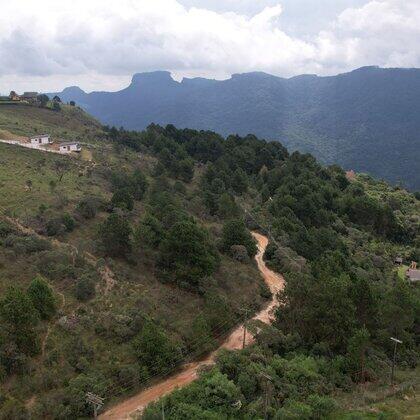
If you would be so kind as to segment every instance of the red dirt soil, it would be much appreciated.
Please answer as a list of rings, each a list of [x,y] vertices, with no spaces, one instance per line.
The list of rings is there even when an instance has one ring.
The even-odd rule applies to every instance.
[[[204,359],[199,361],[182,365],[180,371],[168,377],[111,408],[98,417],[103,420],[120,420],[127,419],[135,413],[140,414],[150,403],[155,401],[178,388],[186,386],[197,379],[199,369],[207,365],[213,364],[218,350],[222,348],[230,350],[241,349],[243,344],[243,325],[240,325],[231,333],[217,350],[211,353]],[[284,280],[282,276],[273,272],[268,268],[263,260],[264,252],[268,244],[268,238],[258,233],[253,232],[253,236],[258,241],[258,252],[255,258],[259,269],[265,281],[272,293],[272,299],[269,304],[262,309],[253,319],[261,321],[265,323],[270,323],[273,319],[273,311],[278,306],[277,293],[284,288]],[[246,345],[251,344],[254,340],[251,334],[247,332],[246,339]]]

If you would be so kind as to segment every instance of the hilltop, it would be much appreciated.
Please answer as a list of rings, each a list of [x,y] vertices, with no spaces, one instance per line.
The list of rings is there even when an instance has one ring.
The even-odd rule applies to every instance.
[[[102,125],[93,117],[77,107],[61,104],[61,110],[57,112],[51,109],[28,105],[18,104],[10,104],[8,105],[0,104],[0,139],[13,139],[23,136],[27,137],[37,134],[47,133],[56,138],[68,140],[87,141],[91,142],[103,136]]]
[[[347,403],[348,394],[369,381],[381,387],[386,382],[393,350],[389,337],[396,336],[404,342],[398,349],[397,385],[404,387],[417,362],[416,321],[418,316],[419,290],[393,262],[398,254],[405,264],[419,260],[419,200],[410,192],[361,175],[349,182],[340,166],[322,166],[310,155],[290,152],[278,142],[268,142],[251,135],[222,137],[213,132],[154,125],[141,132],[102,127],[81,110],[64,106],[60,113],[35,107],[0,107],[1,128],[14,136],[30,135],[35,128],[61,138],[76,136],[91,153],[91,161],[0,144],[0,418],[82,418],[92,415],[92,407],[85,402],[87,391],[103,396],[107,407],[176,371],[182,363],[203,358],[248,316],[262,310],[272,297],[254,260],[258,248],[250,232],[255,230],[270,238],[264,257],[268,267],[285,276],[286,286],[279,298],[282,305],[271,327],[249,321],[248,329],[256,336],[256,343],[245,350],[220,354],[215,367],[202,373],[198,382],[164,400],[170,418],[261,418],[264,414],[265,374],[273,378],[272,399],[267,404],[271,416],[296,416],[300,413],[339,413],[354,407]],[[160,402],[144,414],[155,419],[161,409]],[[410,408],[414,404],[410,387]]]
[[[420,69],[386,69],[375,67],[363,67],[352,72],[328,77],[304,75],[286,79],[263,73],[234,74],[230,79],[220,81],[201,78],[189,79],[185,78],[180,82],[174,80],[168,71],[134,74],[130,86],[117,92],[97,92],[87,93],[76,87],[69,88],[57,94],[65,101],[73,100],[105,124],[137,130],[145,129],[150,123],[173,124],[178,127],[212,130],[224,135],[235,133],[243,136],[251,133],[267,139],[279,141],[292,151],[310,152],[322,162],[329,164],[336,163],[346,169],[353,169],[357,172],[366,172],[395,184],[400,183],[413,190],[420,189],[420,176],[416,157],[420,144],[419,131]]]

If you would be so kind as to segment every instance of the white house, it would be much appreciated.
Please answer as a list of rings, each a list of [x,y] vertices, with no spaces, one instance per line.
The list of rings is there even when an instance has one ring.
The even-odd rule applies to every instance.
[[[46,145],[51,144],[53,143],[50,137],[50,135],[46,134],[41,134],[43,135],[38,135],[30,137],[30,143],[34,145]]]
[[[75,142],[67,142],[65,143],[61,143],[60,146],[60,152],[64,153],[75,152],[80,152],[81,150],[81,146],[79,143]]]

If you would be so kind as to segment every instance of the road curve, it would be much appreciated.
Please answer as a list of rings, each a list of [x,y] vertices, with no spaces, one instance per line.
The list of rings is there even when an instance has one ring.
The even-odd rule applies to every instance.
[[[199,368],[213,363],[218,350],[222,348],[232,350],[238,349],[242,348],[243,340],[243,326],[240,325],[229,335],[219,348],[210,354],[203,360],[182,365],[178,371],[172,375],[118,404],[102,414],[98,417],[103,420],[122,420],[127,419],[136,412],[141,413],[147,405],[178,388],[186,386],[197,379]],[[258,233],[254,232],[252,233],[258,244],[258,252],[255,258],[259,269],[267,285],[270,289],[272,293],[272,299],[253,319],[268,323],[272,322],[273,316],[273,309],[278,306],[276,295],[284,286],[284,280],[282,276],[272,271],[268,268],[263,260],[263,255],[268,243],[268,238]],[[253,336],[248,333],[246,339],[247,345],[253,342]]]

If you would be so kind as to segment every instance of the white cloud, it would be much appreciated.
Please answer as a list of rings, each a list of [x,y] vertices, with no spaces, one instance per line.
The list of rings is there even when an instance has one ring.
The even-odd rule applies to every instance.
[[[225,77],[232,73],[259,70],[283,76],[306,73],[330,74],[351,69],[362,65],[375,64],[386,66],[420,66],[420,6],[418,0],[373,0],[361,7],[347,8],[331,24],[310,39],[293,36],[282,28],[282,8],[280,4],[269,0],[262,2],[266,7],[251,15],[238,12],[214,11],[201,7],[188,7],[175,0],[38,0],[0,1],[0,90],[12,89],[11,81],[25,88],[36,88],[24,83],[36,80],[42,91],[47,84],[53,90],[69,84],[79,84],[88,89],[99,88],[110,89],[120,87],[131,73],[159,69],[168,69],[178,75],[195,75]],[[246,10],[256,3],[245,0],[229,0],[234,11],[239,9],[233,5],[242,3]]]

